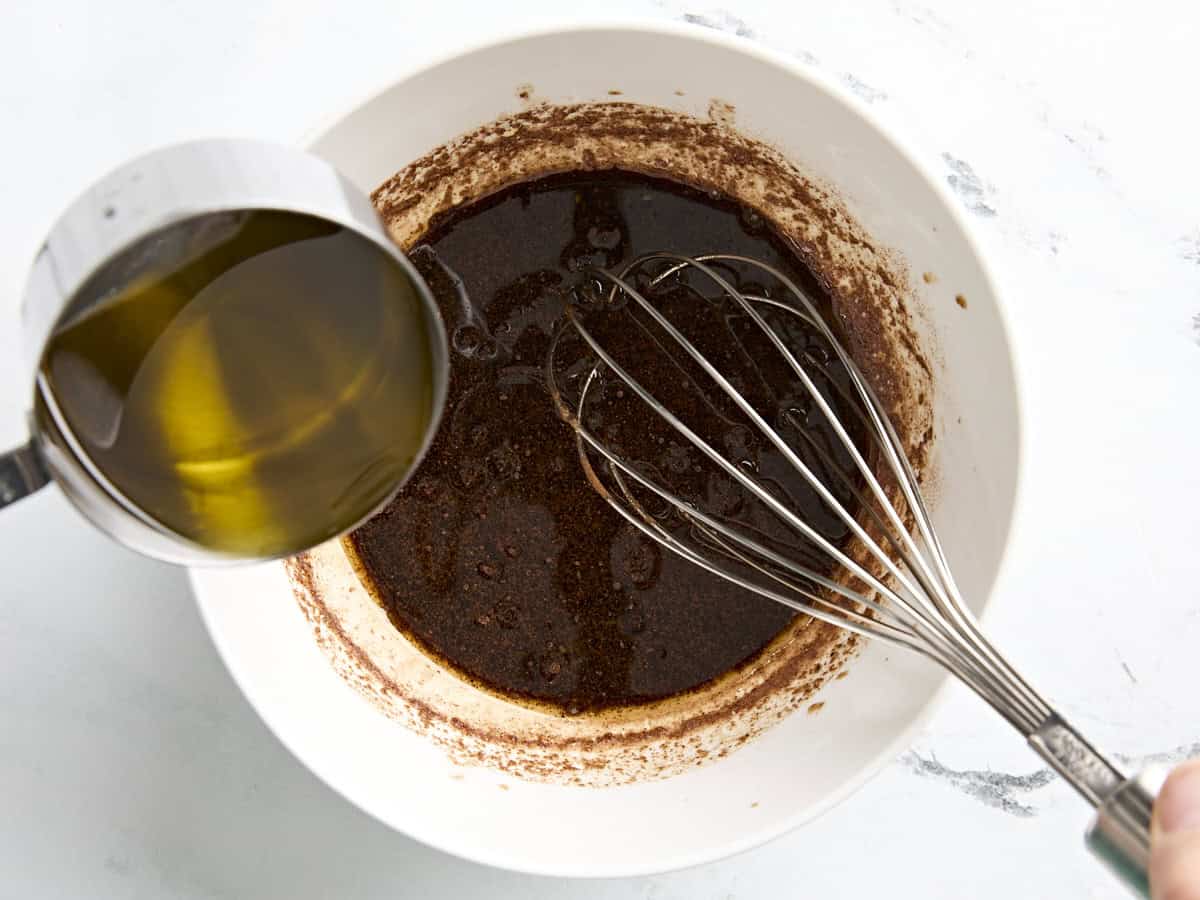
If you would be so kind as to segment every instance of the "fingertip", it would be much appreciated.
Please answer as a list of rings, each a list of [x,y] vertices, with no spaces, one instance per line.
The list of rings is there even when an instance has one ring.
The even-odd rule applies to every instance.
[[[1152,900],[1200,900],[1200,830],[1161,835],[1152,842],[1149,870]]]
[[[1154,804],[1153,819],[1155,833],[1161,832],[1168,834],[1173,832],[1200,829],[1200,758],[1178,765],[1168,776]]]

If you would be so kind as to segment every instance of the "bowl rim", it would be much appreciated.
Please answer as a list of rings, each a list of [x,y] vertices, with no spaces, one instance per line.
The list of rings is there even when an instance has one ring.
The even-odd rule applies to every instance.
[[[749,56],[821,91],[862,119],[889,148],[907,163],[941,203],[966,244],[994,301],[1001,340],[1010,363],[1016,437],[1011,512],[1001,537],[1000,551],[992,586],[977,617],[985,624],[993,615],[1011,564],[1011,550],[1024,507],[1028,439],[1021,365],[1008,310],[975,229],[953,194],[911,145],[902,128],[825,72],[813,65],[746,38],[696,24],[646,17],[602,17],[586,20],[545,20],[532,27],[512,28],[421,59],[411,66],[403,66],[372,89],[338,101],[338,108],[321,114],[314,125],[303,132],[297,143],[309,150],[347,117],[386,94],[402,82],[420,78],[435,69],[468,56],[524,41],[584,33],[645,34],[701,42]],[[463,848],[423,831],[418,818],[399,825],[388,811],[377,807],[371,798],[350,797],[322,763],[312,760],[277,727],[274,714],[254,701],[239,666],[233,663],[206,604],[202,571],[189,570],[189,581],[203,621],[223,662],[245,697],[277,739],[303,765],[334,792],[381,823],[413,839],[449,855],[506,870],[534,875],[580,878],[634,877],[665,873],[734,857],[770,842],[831,811],[876,776],[907,747],[943,703],[953,679],[945,673],[917,714],[861,769],[819,800],[726,844],[719,849],[682,850],[655,863],[636,866],[608,864],[598,859],[586,865],[561,865],[550,859],[540,866],[512,860],[486,847]]]

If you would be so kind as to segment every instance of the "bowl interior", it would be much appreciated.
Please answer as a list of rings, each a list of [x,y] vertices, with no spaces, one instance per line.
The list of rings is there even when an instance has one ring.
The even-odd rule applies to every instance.
[[[1016,388],[1003,321],[989,279],[948,196],[871,120],[866,110],[810,73],[742,43],[681,28],[603,28],[540,33],[474,50],[402,80],[327,127],[311,146],[363,189],[372,190],[404,164],[479,124],[520,109],[528,100],[559,103],[615,99],[664,107],[703,117],[715,98],[732,107],[735,127],[780,149],[803,170],[833,186],[868,233],[907,260],[919,300],[917,327],[935,367],[936,478],[930,492],[933,515],[962,590],[981,613],[1000,565],[1016,498],[1019,427]],[[793,716],[736,754],[668,781],[592,790],[520,782],[489,771],[457,769],[433,746],[379,715],[333,672],[315,646],[279,565],[192,573],[204,617],[236,680],[273,730],[314,772],[357,805],[407,834],[455,854],[502,867],[546,874],[608,876],[646,873],[699,863],[753,846],[813,817],[852,791],[897,752],[918,724],[944,677],[929,662],[880,646],[868,646],[845,678],[822,689],[820,714]]]

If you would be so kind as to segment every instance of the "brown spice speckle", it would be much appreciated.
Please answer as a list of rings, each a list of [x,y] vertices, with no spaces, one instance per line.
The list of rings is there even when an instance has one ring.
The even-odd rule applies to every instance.
[[[718,98],[712,98],[709,103],[708,110],[708,116],[711,121],[720,125],[729,126],[733,125],[736,111],[735,106],[725,101]]]
[[[935,274],[931,272],[925,271],[922,276],[924,283],[928,284],[932,284],[936,282],[937,278]]]
[[[955,301],[960,308],[966,309],[968,305],[967,301],[964,295],[959,294],[955,296]]]
[[[816,714],[825,706],[825,702],[815,702],[808,707],[807,712],[810,714]]]

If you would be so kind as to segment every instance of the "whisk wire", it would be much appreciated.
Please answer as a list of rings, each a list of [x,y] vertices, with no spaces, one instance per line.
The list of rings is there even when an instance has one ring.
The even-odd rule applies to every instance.
[[[639,333],[680,378],[685,397],[694,391],[708,420],[734,424],[720,398],[730,401],[780,457],[822,504],[802,514],[772,492],[793,499],[775,473],[752,476],[688,424],[610,354],[573,304],[553,341],[546,373],[549,391],[563,419],[575,430],[580,463],[591,483],[617,513],[640,534],[687,561],[731,583],[826,623],[923,654],[967,685],[1028,739],[1029,745],[1099,811],[1092,833],[1103,839],[1093,844],[1145,890],[1153,794],[1145,773],[1132,781],[1063,720],[983,635],[957,585],[902,441],[876,392],[807,295],[784,273],[758,260],[726,253],[692,257],[654,252],[633,260],[618,273],[595,269],[591,274],[609,287],[606,312],[635,304],[629,315]],[[652,464],[633,462],[585,424],[585,408],[593,392],[600,397],[611,376],[687,444],[682,449],[687,468],[697,450],[724,478],[702,482],[729,520],[682,497]],[[720,320],[735,356],[760,391],[743,393],[645,294],[684,270],[700,274],[721,292],[711,299],[682,277],[679,284],[703,299],[731,302],[739,314]],[[809,399],[776,412],[779,429],[771,426],[749,397],[791,402],[769,383],[771,373],[734,328],[744,317],[765,337]],[[764,313],[792,316],[832,350],[841,369],[836,375],[806,349],[799,355]],[[579,335],[589,356],[565,368],[561,387],[556,355],[567,332]],[[771,276],[786,294],[786,301],[774,298],[770,289],[739,291],[740,267]],[[815,407],[829,428],[818,441],[803,418]],[[745,498],[756,500],[770,515],[740,514]],[[857,445],[845,423],[861,429],[875,452]],[[831,538],[842,525],[850,539],[843,549]],[[823,571],[809,561],[813,551],[832,565]],[[747,445],[725,439],[731,457]],[[729,484],[745,494],[727,505]],[[801,443],[790,443],[781,432],[785,424]],[[645,292],[631,281],[648,274]],[[585,375],[579,392],[566,387]],[[777,536],[780,522],[787,529],[786,540]],[[708,378],[719,392],[703,389]],[[646,508],[651,498],[661,511]]]
[[[1016,728],[1024,728],[1022,720],[1009,712],[1004,697],[965,662],[955,657],[952,644],[942,635],[928,631],[920,617],[906,620],[907,630],[885,621],[891,612],[877,602],[821,574],[799,565],[750,539],[738,539],[762,555],[812,582],[815,586],[837,594],[875,614],[874,618],[851,608],[831,602],[829,598],[765,567],[717,535],[726,533],[722,524],[664,491],[597,441],[587,430],[583,429],[579,434],[608,461],[646,488],[680,509],[685,510],[707,529],[709,537],[731,556],[772,579],[792,593],[783,594],[718,567],[657,524],[631,493],[619,474],[614,477],[630,506],[639,512],[637,517],[601,488],[601,492],[623,518],[644,534],[666,546],[686,560],[729,581],[812,617],[863,636],[884,641],[927,655],[966,683],[970,684]],[[804,602],[797,601],[792,594],[800,596]]]
[[[805,293],[787,275],[760,261],[731,254],[712,254],[696,258],[655,252],[633,260],[619,274],[597,269],[590,273],[609,286],[609,301],[619,293],[656,326],[633,317],[638,328],[694,388],[707,411],[728,421],[671,350],[681,350],[787,462],[853,536],[885,577],[881,578],[831,540],[680,418],[606,349],[573,306],[567,309],[568,327],[582,338],[595,360],[574,409],[557,387],[551,361],[549,383],[560,412],[576,431],[581,459],[607,502],[642,533],[691,562],[741,586],[834,625],[920,651],[954,673],[1028,735],[1045,721],[1051,710],[981,634],[959,592],[919,491],[915,474],[879,398]],[[828,424],[865,487],[858,488],[848,470],[793,423],[823,466],[859,504],[879,539],[839,500],[828,484],[731,381],[628,277],[652,262],[668,264],[648,281],[650,289],[684,269],[702,274],[767,338]],[[727,477],[867,589],[863,592],[842,584],[699,509],[623,457],[583,424],[582,411],[600,373],[611,374]],[[886,491],[877,473],[792,348],[759,308],[789,313],[817,331],[845,369],[857,401],[849,405],[852,414],[867,425],[866,433],[899,491],[903,507]],[[793,302],[743,294],[717,267],[749,266],[774,278]],[[691,526],[706,546],[696,547],[678,537],[647,511],[634,494],[631,482],[664,502]],[[845,401],[850,399],[841,385],[826,376],[833,391]],[[761,376],[755,361],[739,346],[748,367]],[[589,452],[600,457],[600,470],[591,465]],[[900,509],[909,511],[911,530]]]
[[[726,526],[661,487],[607,447],[580,423],[574,424],[581,439],[614,466],[694,521],[706,526],[710,535],[716,532],[818,586],[871,610],[878,618],[867,617],[785,579],[741,553],[730,554],[806,599],[803,604],[712,564],[710,559],[686,546],[660,526],[651,525],[652,518],[636,502],[622,480],[618,482],[628,502],[642,513],[636,518],[606,490],[602,491],[613,507],[640,530],[688,560],[732,582],[822,620],[867,636],[882,638],[925,653],[975,687],[1017,727],[1024,727],[1006,711],[1020,701],[1004,696],[1004,692],[986,678],[986,671],[953,655],[953,637],[939,620],[916,611],[906,598],[878,580],[802,521],[800,527],[841,563],[894,605],[889,608],[781,555],[746,536],[734,533]],[[763,499],[775,503],[775,499],[761,489],[661,405],[646,388],[595,342],[587,328],[576,322],[577,329],[614,373],[671,424],[730,474]],[[888,619],[900,618],[901,626],[890,623]],[[728,541],[718,542],[728,551]]]
[[[866,583],[873,584],[877,581],[871,574],[818,531],[741,470],[658,401],[654,394],[615,360],[600,344],[586,327],[576,319],[574,311],[569,310],[568,314],[577,330],[608,369],[624,382],[665,421],[730,477],[736,481],[782,519]],[[612,463],[658,493],[687,516],[698,517],[702,514],[691,505],[667,492],[661,492],[630,465],[606,447],[593,435],[577,424],[577,431],[591,447],[601,453]],[[903,597],[880,583],[879,588],[894,602],[904,605]]]
[[[891,591],[876,579],[867,576],[857,565],[847,565],[849,558],[795,518],[791,511],[757,488],[752,479],[736,469],[661,404],[641,383],[633,385],[640,397],[706,455],[766,502],[771,509],[794,525],[838,561],[908,612],[913,602],[925,608],[927,615],[905,623],[911,628],[920,621],[922,631],[937,633],[941,639],[952,640],[953,633],[933,610],[949,611],[945,590],[919,552],[877,479],[827,402],[776,332],[728,281],[701,260],[694,267],[715,281],[755,322],[786,360],[835,430],[907,547],[905,570],[897,566],[782,438],[696,347],[632,285],[620,277],[599,269],[594,273],[605,278],[637,303],[701,368],[750,419],[759,431],[778,449],[905,590],[906,597]],[[632,384],[634,378],[611,358],[576,318],[574,324],[600,358],[615,371],[621,379]],[[987,654],[972,643],[964,649],[982,667],[979,674],[986,677]],[[879,400],[859,387],[862,398],[875,418],[886,421],[875,407]],[[1019,685],[1010,702],[1024,708],[1028,698],[1020,696]],[[682,258],[669,253],[655,256],[680,262]],[[828,339],[839,353],[843,352],[830,332]],[[918,581],[919,588],[908,579],[909,572]],[[866,384],[855,377],[855,386]],[[1030,718],[1036,715],[1030,706]]]
[[[700,367],[742,411],[758,430],[787,460],[854,534],[872,547],[879,560],[904,587],[916,593],[903,570],[878,548],[862,526],[844,507],[779,434],[694,344],[690,341],[634,287],[619,277],[603,270],[595,270],[597,274],[611,281],[637,303]],[[683,423],[639,383],[635,388],[640,397],[699,449],[747,488],[755,492],[770,508],[845,565],[848,558],[784,505],[771,496]],[[622,380],[633,381],[628,372],[620,368],[570,311],[574,324],[600,358],[615,371]],[[787,349],[777,344],[798,373],[806,389],[824,404],[824,399]],[[698,263],[697,268],[715,280],[720,287],[742,299],[725,279],[703,263]],[[772,331],[752,309],[757,324],[766,331]],[[850,448],[854,444],[842,431],[839,436]]]
[[[800,301],[808,314],[807,320],[814,324],[830,344],[849,373],[874,427],[869,432],[874,438],[883,433],[887,439],[873,441],[882,450],[888,465],[896,476],[908,509],[912,512],[917,530],[932,556],[937,578],[933,577],[925,557],[916,548],[908,531],[900,522],[894,506],[881,496],[877,480],[848,437],[840,421],[818,393],[810,390],[823,413],[853,455],[856,463],[909,551],[904,557],[910,569],[914,561],[928,577],[925,586],[940,611],[960,627],[972,648],[1000,668],[1022,695],[1034,718],[1040,722],[1050,713],[1050,708],[984,637],[962,599],[922,497],[915,487],[919,483],[908,459],[900,450],[903,444],[890,419],[884,414],[881,402],[856,364],[833,334],[805,293],[785,274],[759,260],[731,254],[715,254],[698,258],[701,263],[713,259],[732,261],[753,267],[772,276]],[[730,295],[750,313],[795,368],[794,358],[779,337],[735,289]]]
[[[906,556],[910,570],[928,594],[939,597],[944,593],[944,586],[920,554],[892,502],[888,499],[873,470],[850,437],[841,421],[797,361],[791,350],[757,310],[735,288],[705,265],[705,259],[720,258],[752,264],[782,279],[786,286],[807,301],[805,295],[783,275],[756,261],[743,257],[722,257],[703,258],[697,267],[718,282],[764,333],[792,368],[853,460],[858,470],[909,552]],[[886,418],[879,415],[878,400],[856,372],[851,372],[852,380],[875,425]],[[818,319],[818,328],[837,353],[844,365],[853,363],[827,326]],[[887,559],[878,548],[871,548]],[[905,585],[916,594],[915,588]]]

